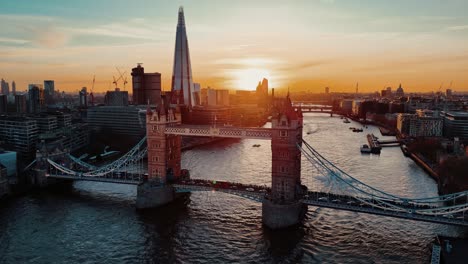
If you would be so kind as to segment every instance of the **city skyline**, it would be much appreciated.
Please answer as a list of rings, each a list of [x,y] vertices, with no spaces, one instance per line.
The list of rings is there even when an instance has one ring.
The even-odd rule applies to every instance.
[[[93,76],[96,75],[95,93],[111,89],[112,75],[116,75],[116,66],[128,71],[141,61],[149,72],[161,72],[163,90],[170,90],[176,23],[175,16],[180,4],[184,6],[192,59],[193,79],[204,87],[253,90],[262,78],[268,78],[271,87],[322,92],[327,85],[334,92],[353,92],[358,81],[360,92],[374,92],[389,86],[395,89],[401,82],[407,92],[422,92],[449,88],[450,82],[454,91],[468,91],[468,78],[465,73],[468,69],[468,18],[463,12],[468,4],[462,1],[452,1],[443,4],[436,1],[412,1],[401,5],[368,1],[359,5],[354,1],[323,0],[318,1],[286,3],[276,2],[216,2],[210,1],[173,3],[154,1],[138,1],[131,5],[124,1],[106,1],[57,4],[53,1],[41,2],[4,3],[0,16],[1,77],[9,82],[16,81],[18,91],[24,91],[29,83],[39,83],[46,79],[55,79],[57,90],[78,91],[83,86],[91,87]]]

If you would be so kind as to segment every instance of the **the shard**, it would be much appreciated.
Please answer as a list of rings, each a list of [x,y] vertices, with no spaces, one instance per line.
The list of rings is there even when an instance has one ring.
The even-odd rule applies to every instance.
[[[193,96],[194,89],[188,43],[186,31],[184,13],[181,6],[178,13],[178,21],[176,35],[173,70],[171,91],[172,96],[171,100],[173,104],[184,105],[190,108],[195,105],[194,94]]]

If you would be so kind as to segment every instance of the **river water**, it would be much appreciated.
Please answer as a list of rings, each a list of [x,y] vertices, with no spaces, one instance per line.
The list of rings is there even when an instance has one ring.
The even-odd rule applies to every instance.
[[[0,204],[0,263],[225,263],[428,263],[430,256],[430,244],[436,235],[466,237],[468,232],[463,228],[311,207],[300,227],[272,232],[261,226],[261,204],[241,198],[219,193],[193,193],[189,197],[164,208],[142,212],[134,210],[136,187],[116,184],[85,182],[76,182],[71,190],[59,192],[40,192],[9,200]],[[398,147],[383,148],[381,155],[362,155],[358,148],[366,142],[365,134],[372,133],[385,140],[376,127],[369,126],[363,133],[352,133],[348,127],[362,127],[356,123],[344,124],[340,118],[319,114],[306,114],[304,118],[304,139],[326,157],[345,171],[364,182],[387,192],[408,197],[424,197],[437,195],[436,183],[410,159],[404,157]],[[270,184],[271,150],[269,141],[255,140],[227,140],[222,142],[193,149],[183,153],[183,166],[190,169],[193,178],[215,179],[257,184]],[[334,190],[328,179],[319,173],[302,157],[302,180],[312,190]],[[260,143],[260,148],[251,146]]]

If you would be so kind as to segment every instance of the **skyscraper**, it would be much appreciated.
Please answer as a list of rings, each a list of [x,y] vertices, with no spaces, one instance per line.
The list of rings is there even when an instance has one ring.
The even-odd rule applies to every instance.
[[[138,67],[133,68],[131,73],[132,77],[133,95],[133,104],[138,105],[148,104],[155,105],[159,105],[161,101],[161,74],[157,72],[153,73],[144,73],[144,69],[139,62]]]
[[[28,105],[29,113],[37,113],[41,111],[44,104],[44,90],[41,84],[30,84],[28,88]]]
[[[195,102],[193,94],[194,89],[188,43],[186,31],[184,14],[183,7],[179,7],[178,20],[176,35],[173,70],[171,90],[172,97],[171,99],[172,103],[184,105],[190,108],[195,105]]]
[[[52,80],[44,80],[44,97],[46,104],[50,104],[53,103],[54,94],[55,92],[54,81]]]
[[[3,79],[1,79],[1,88],[0,93],[5,94],[3,95],[8,95],[9,93],[9,84]]]
[[[87,87],[82,87],[81,91],[79,93],[79,106],[82,107],[86,108],[88,106],[87,99]]]
[[[13,95],[16,95],[16,85],[15,81],[12,81],[12,91]]]

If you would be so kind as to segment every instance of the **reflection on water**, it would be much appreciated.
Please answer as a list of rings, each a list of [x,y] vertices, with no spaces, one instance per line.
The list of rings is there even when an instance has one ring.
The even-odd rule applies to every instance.
[[[60,192],[40,192],[8,201],[0,205],[0,263],[98,262],[103,263],[141,262],[166,263],[284,262],[291,263],[425,263],[429,261],[430,249],[429,245],[435,235],[464,236],[467,230],[462,228],[396,219],[321,208],[310,207],[303,224],[296,228],[279,231],[270,231],[261,226],[261,204],[224,194],[216,193],[194,193],[169,206],[154,210],[137,211],[134,207],[136,191],[135,186],[87,182],[74,183],[74,189]],[[370,132],[382,138],[377,128],[370,127],[362,133],[354,133],[349,130],[350,126],[359,127],[356,123],[344,124],[341,119],[318,114],[305,116],[304,138],[323,155],[347,172],[364,182],[393,194],[411,197],[433,196],[437,193],[436,184],[417,166],[409,159],[404,157],[399,148],[384,148],[381,155],[361,155],[358,147],[366,142],[365,135]],[[183,166],[191,169],[191,177],[270,185],[271,171],[271,150],[269,141],[255,140],[226,140],[219,144],[200,147],[183,153]],[[327,178],[321,175],[303,158],[302,165],[302,180],[310,189],[319,190],[327,189]],[[260,148],[251,146],[260,143]]]

